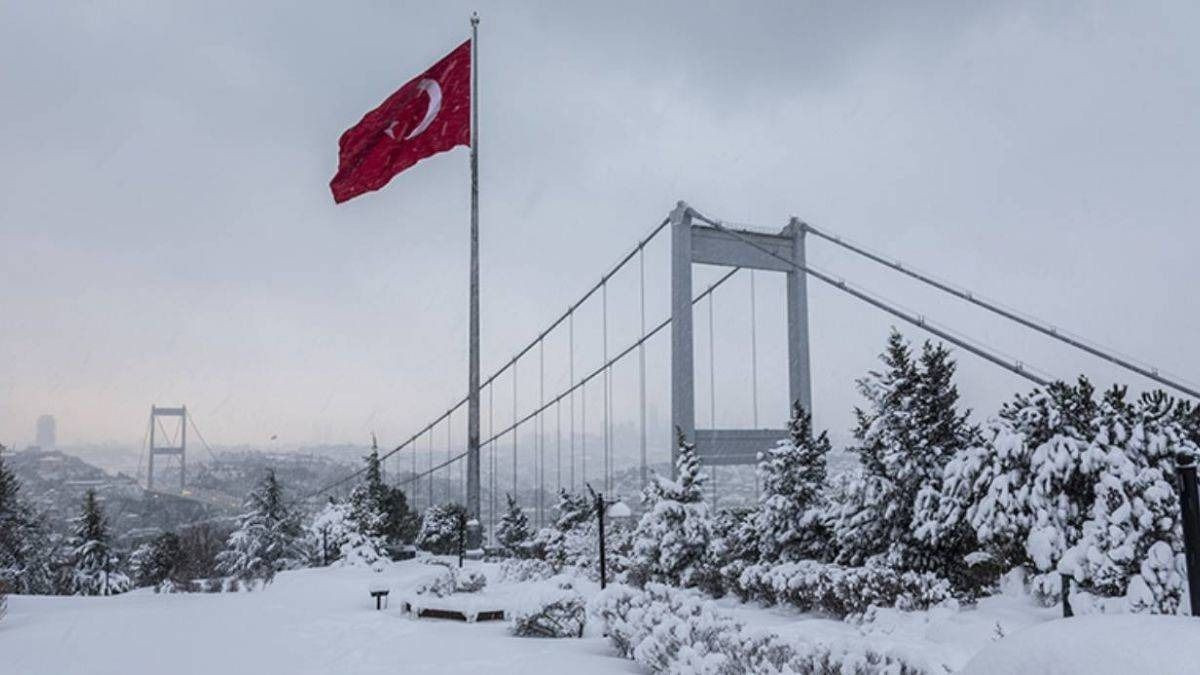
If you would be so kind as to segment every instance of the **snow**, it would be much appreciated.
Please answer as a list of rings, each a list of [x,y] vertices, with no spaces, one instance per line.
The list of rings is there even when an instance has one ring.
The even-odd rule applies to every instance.
[[[4,654],[4,674],[39,675],[79,672],[101,675],[253,673],[326,674],[514,672],[526,675],[646,672],[635,662],[624,658],[590,624],[584,638],[545,639],[512,637],[510,622],[474,623],[413,618],[402,611],[402,601],[445,570],[418,560],[387,564],[379,574],[362,567],[331,567],[282,572],[263,591],[214,594],[156,594],[146,589],[111,597],[9,596],[9,614],[0,624],[0,654]],[[1013,575],[1002,593],[965,608],[946,606],[918,612],[871,610],[862,622],[841,621],[780,606],[768,608],[730,598],[710,602],[714,610],[755,630],[771,632],[790,642],[825,645],[847,653],[875,652],[891,654],[930,672],[1008,673],[1107,672],[1184,672],[1175,663],[1200,663],[1200,620],[1144,615],[1094,615],[1061,621],[1059,607],[1039,607]],[[559,586],[566,578],[587,599],[599,591],[596,584],[574,576],[517,582],[503,580],[499,565],[467,561],[468,568],[485,572],[489,579],[483,593],[451,595],[455,602],[500,604],[509,612],[525,610],[563,591]],[[376,612],[369,590],[384,584],[392,590],[390,607]]]
[[[384,611],[376,611],[367,589],[381,578],[392,588],[393,596],[406,593],[438,571],[431,565],[408,561],[387,566],[381,575],[361,567],[308,569],[280,573],[263,592],[216,594],[154,594],[147,589],[112,597],[9,596],[9,614],[0,624],[0,651],[5,675],[55,675],[82,671],[94,675],[129,675],[164,672],[186,675],[249,673],[303,675],[398,673],[573,673],[638,673],[637,665],[616,655],[603,638],[541,639],[512,637],[507,622],[468,623],[409,618],[395,601]]]
[[[1122,615],[1095,615],[1045,622],[1018,632],[994,643],[974,657],[962,672],[971,675],[1012,675],[1031,673],[1050,675],[1070,673],[1086,673],[1090,675],[1123,675],[1129,673],[1153,673],[1157,675],[1196,673],[1200,663],[1200,620],[1193,617],[1138,614]]]

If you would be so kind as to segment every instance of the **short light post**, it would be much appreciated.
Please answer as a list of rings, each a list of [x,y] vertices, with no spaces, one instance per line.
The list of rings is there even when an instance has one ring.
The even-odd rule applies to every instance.
[[[632,510],[619,499],[609,501],[605,499],[603,493],[593,492],[595,499],[595,508],[598,520],[599,560],[600,585],[602,590],[606,588],[607,582],[606,537],[606,518],[612,518],[616,520],[624,520],[632,516]]]

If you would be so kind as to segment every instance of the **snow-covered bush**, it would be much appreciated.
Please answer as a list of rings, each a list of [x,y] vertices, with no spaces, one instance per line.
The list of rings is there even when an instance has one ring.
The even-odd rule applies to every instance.
[[[593,598],[589,611],[602,623],[604,630],[619,653],[638,662],[652,672],[685,675],[779,675],[795,673],[814,673],[829,674],[916,673],[920,670],[895,657],[864,649],[854,650],[804,642],[791,642],[769,632],[748,630],[739,622],[720,612],[697,594],[650,582],[641,590],[625,586],[614,586]]]
[[[646,486],[645,499],[648,509],[641,518],[634,534],[628,573],[629,581],[639,585],[649,582],[660,582],[682,587],[696,586],[702,581],[705,569],[704,563],[711,535],[707,506],[703,500],[703,488],[706,478],[702,472],[693,445],[679,431],[675,481],[658,475]]]
[[[900,571],[875,563],[860,567],[849,567],[812,561],[800,561],[776,565],[760,564],[749,566],[739,579],[738,594],[744,599],[753,599],[768,603],[786,603],[805,611],[820,611],[840,617],[861,615],[871,607],[893,607],[903,610],[925,609],[952,599],[952,588],[948,581],[928,572]]]
[[[241,581],[248,590],[256,583],[269,583],[277,572],[300,567],[307,556],[303,546],[302,529],[284,502],[281,487],[275,477],[271,470],[250,495],[246,504],[248,510],[239,519],[239,527],[229,535],[226,549],[217,556],[220,571]]]
[[[114,595],[130,589],[131,581],[119,568],[118,558],[110,549],[106,518],[93,490],[87,490],[81,515],[74,520],[71,583],[72,592],[77,595]]]
[[[542,637],[557,638],[582,637],[586,616],[586,602],[578,591],[568,588],[558,589],[553,593],[540,599],[535,606],[519,610],[514,615],[512,630],[514,635],[525,637]]]
[[[465,507],[454,502],[442,505],[433,505],[424,512],[415,544],[423,550],[438,554],[450,554],[458,552],[463,534],[462,530],[468,517]]]
[[[1181,559],[1182,541],[1175,473],[1177,456],[1196,456],[1197,410],[1160,392],[1147,393],[1131,404],[1122,388],[1111,389],[1097,402],[1092,386],[1082,377],[1076,386],[1056,382],[1045,390],[1015,397],[987,427],[987,442],[965,451],[947,465],[942,490],[933,505],[924,504],[925,521],[917,528],[920,536],[936,539],[937,528],[960,522],[972,528],[985,551],[1006,566],[1025,565],[1036,573],[1031,585],[1048,605],[1058,601],[1059,573],[1071,574],[1085,591],[1104,597],[1127,597],[1126,609],[1167,613],[1177,611],[1182,593]]]
[[[499,580],[514,583],[529,581],[538,581],[548,579],[557,573],[551,565],[545,561],[534,559],[505,559],[499,563]]]
[[[503,548],[504,554],[510,557],[520,557],[528,555],[532,537],[528,518],[514,497],[510,494],[506,494],[507,507],[496,527],[495,535],[497,543]]]
[[[455,592],[462,593],[473,593],[481,591],[487,584],[487,578],[482,572],[475,570],[459,570],[455,571],[452,567],[455,579]]]
[[[483,573],[475,570],[464,570],[450,565],[436,564],[439,569],[435,576],[419,585],[414,591],[419,595],[431,595],[437,597],[445,597],[455,593],[475,593],[486,587],[487,579]]]

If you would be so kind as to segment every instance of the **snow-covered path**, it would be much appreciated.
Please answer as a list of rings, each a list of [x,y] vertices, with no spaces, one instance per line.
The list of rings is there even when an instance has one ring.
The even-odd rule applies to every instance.
[[[9,615],[0,624],[0,651],[3,675],[58,675],[84,672],[94,675],[253,673],[321,674],[430,673],[622,673],[640,672],[635,663],[617,657],[603,638],[563,640],[515,638],[502,623],[465,624],[447,621],[408,619],[394,603],[391,610],[376,612],[366,587],[379,576],[368,571],[349,569],[311,569],[282,574],[265,591],[252,593],[157,595],[144,591],[108,598],[47,597],[10,597]],[[384,573],[393,590],[393,597],[428,573],[428,565],[398,564]]]

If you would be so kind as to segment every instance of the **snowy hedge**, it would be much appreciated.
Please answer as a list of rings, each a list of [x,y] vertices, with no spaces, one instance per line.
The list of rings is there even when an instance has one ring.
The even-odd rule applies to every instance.
[[[900,571],[878,564],[871,564],[861,567],[848,567],[811,561],[800,561],[776,565],[762,564],[749,566],[742,573],[735,590],[743,600],[753,599],[768,603],[786,603],[805,611],[821,611],[840,617],[863,614],[871,607],[893,607],[903,610],[925,609],[952,599],[953,593],[949,582],[931,573]]]
[[[557,573],[550,563],[535,559],[504,559],[499,565],[499,577],[501,581],[516,583],[528,581],[538,581],[548,579]]]
[[[655,673],[714,675],[809,673],[828,674],[919,673],[924,671],[894,656],[868,650],[785,640],[772,633],[746,629],[743,624],[722,613],[696,593],[678,590],[662,584],[649,583],[641,590],[625,586],[614,586],[595,597],[590,606],[591,613],[599,619],[618,652]]]
[[[568,586],[567,588],[561,588],[542,598],[534,606],[517,611],[514,616],[512,631],[514,635],[525,637],[546,637],[555,638],[582,637],[586,618],[586,603],[582,595]]]

